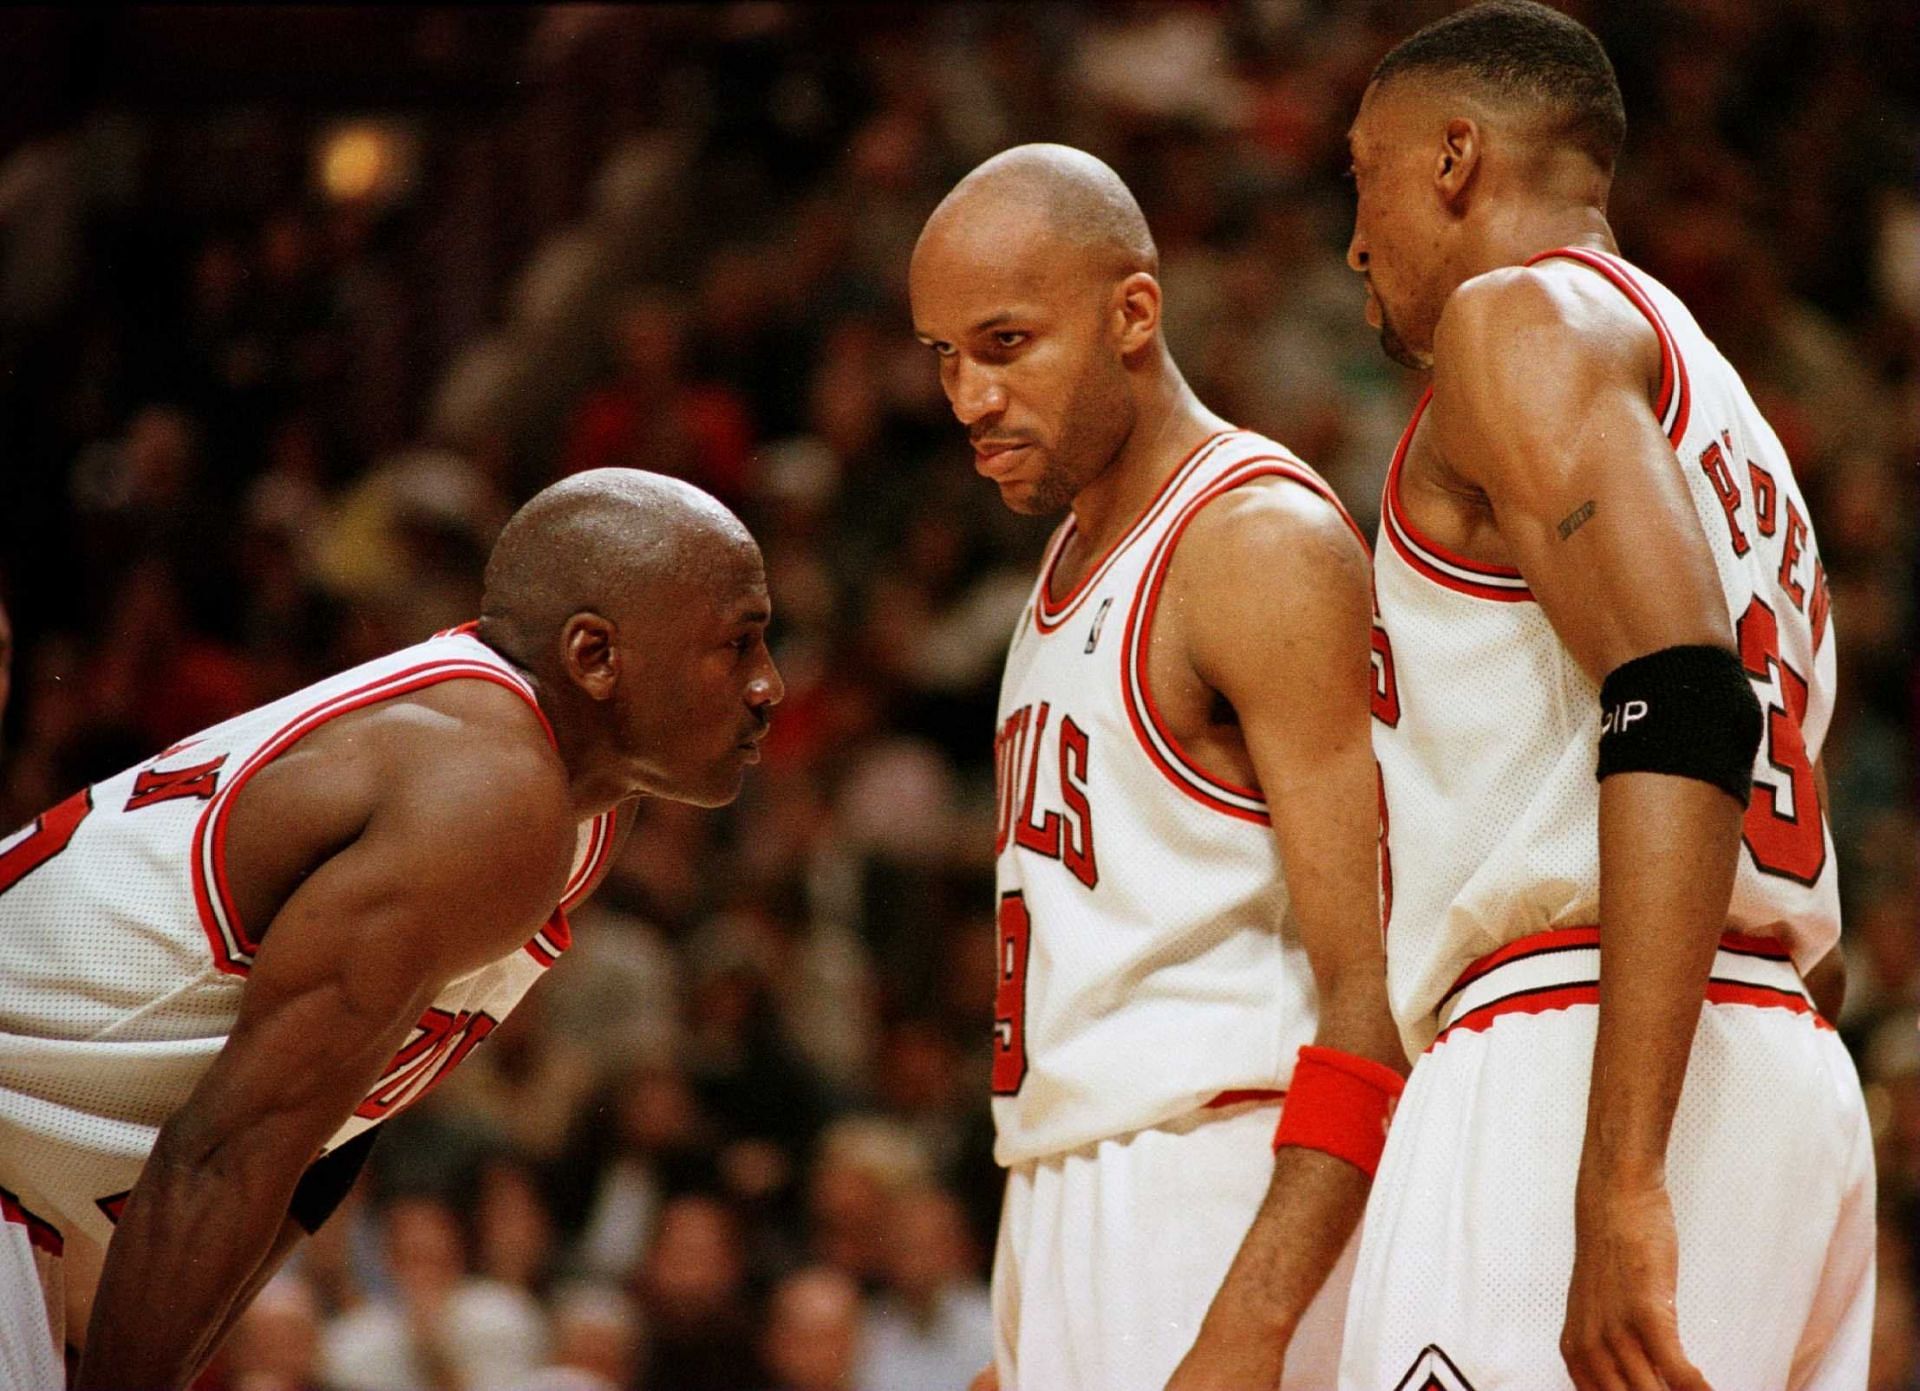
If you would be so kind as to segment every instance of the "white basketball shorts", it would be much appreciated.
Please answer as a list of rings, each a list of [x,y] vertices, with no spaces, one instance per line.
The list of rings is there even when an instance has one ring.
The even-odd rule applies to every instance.
[[[1367,1210],[1349,1311],[1339,1385],[1345,1391],[1548,1391],[1572,1386],[1558,1349],[1573,1258],[1574,1195],[1597,1022],[1598,930],[1568,927],[1511,943],[1468,969],[1442,1006],[1440,1036],[1417,1062],[1396,1114]],[[1671,1134],[1667,1178],[1680,1246],[1676,1303],[1683,1349],[1712,1386],[1730,1391],[1858,1391],[1866,1385],[1873,1294],[1875,1194],[1871,1142],[1858,1078],[1843,1045],[1815,1011],[1779,944],[1728,934],[1718,951]]]
[[[1187,1351],[1266,1193],[1272,1174],[1271,1142],[1281,1107],[1276,1099],[1214,1109],[1010,1169],[993,1273],[996,1357],[1002,1391],[1159,1391]],[[1356,1244],[1351,1243],[1299,1327],[1286,1361],[1285,1391],[1325,1391],[1334,1384],[1343,1312]]]

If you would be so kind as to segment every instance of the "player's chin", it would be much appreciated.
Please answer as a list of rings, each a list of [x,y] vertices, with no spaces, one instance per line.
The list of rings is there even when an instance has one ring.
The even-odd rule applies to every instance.
[[[668,800],[707,809],[723,807],[735,801],[742,790],[747,763],[758,760],[747,746],[736,746],[721,759],[708,766],[673,779],[670,784],[658,788],[654,794]]]
[[[1010,510],[1023,516],[1049,516],[1060,509],[1037,483],[1025,480],[1009,480],[998,483],[1002,502]]]

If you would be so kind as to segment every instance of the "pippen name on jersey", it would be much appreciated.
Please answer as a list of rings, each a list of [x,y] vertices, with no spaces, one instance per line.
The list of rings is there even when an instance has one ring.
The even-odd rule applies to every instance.
[[[1059,714],[1052,760],[1045,759],[1046,737],[1054,714],[1048,701],[1015,709],[1001,724],[995,739],[997,802],[995,856],[1017,846],[1060,862],[1090,890],[1099,883],[1089,791],[1090,748],[1088,734],[1066,713]],[[1037,804],[1056,799],[1058,807],[1041,809]],[[1042,761],[1048,762],[1050,776],[1042,782]]]
[[[1756,461],[1744,460],[1752,497],[1750,505],[1735,480],[1732,461],[1739,455],[1730,432],[1722,432],[1720,440],[1710,443],[1697,460],[1721,504],[1735,556],[1745,556],[1751,548],[1749,526],[1762,538],[1778,538],[1779,560],[1776,579],[1780,589],[1795,606],[1810,618],[1814,651],[1818,651],[1824,639],[1831,604],[1826,573],[1816,551],[1810,548],[1811,529],[1791,496],[1781,498],[1774,477]]]

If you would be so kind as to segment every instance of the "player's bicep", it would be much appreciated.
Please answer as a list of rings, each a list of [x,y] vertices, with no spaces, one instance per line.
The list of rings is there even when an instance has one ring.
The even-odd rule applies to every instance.
[[[1192,615],[1189,644],[1198,675],[1231,702],[1272,823],[1300,931],[1319,972],[1378,953],[1377,801],[1370,724],[1372,678],[1370,562],[1361,543],[1331,506],[1291,485],[1278,485],[1291,491],[1250,500],[1218,518],[1187,595],[1186,612]]]
[[[1522,280],[1449,309],[1436,342],[1434,392],[1429,412],[1435,443],[1450,467],[1486,492],[1502,537],[1543,610],[1578,661],[1596,680],[1631,658],[1680,644],[1730,644],[1725,605],[1713,559],[1672,446],[1652,413],[1640,325],[1567,303]]]
[[[1188,651],[1197,675],[1232,704],[1268,801],[1311,782],[1317,752],[1369,741],[1371,595],[1369,558],[1361,541],[1330,503],[1292,482],[1266,482],[1232,493],[1199,515],[1177,559]]]

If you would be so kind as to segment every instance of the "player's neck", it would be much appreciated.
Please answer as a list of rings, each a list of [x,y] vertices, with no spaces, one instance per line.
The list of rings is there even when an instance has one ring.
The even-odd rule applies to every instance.
[[[1520,205],[1490,218],[1482,234],[1468,254],[1463,280],[1500,268],[1522,264],[1542,252],[1570,246],[1597,249],[1617,254],[1618,247],[1602,208],[1586,204],[1557,203],[1550,206]]]
[[[568,800],[574,819],[583,822],[606,812],[638,793],[633,769],[595,726],[592,709],[557,692],[552,684],[530,669],[522,667],[519,672],[535,690],[536,700],[553,733],[556,750],[567,772]]]
[[[1148,402],[1143,403],[1133,428],[1108,467],[1074,498],[1075,546],[1081,558],[1100,555],[1127,530],[1157,494],[1170,473],[1206,439],[1231,425],[1204,406],[1176,370],[1170,370]]]

